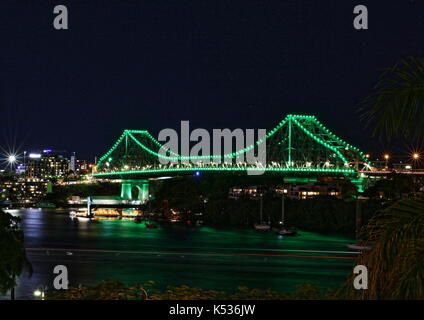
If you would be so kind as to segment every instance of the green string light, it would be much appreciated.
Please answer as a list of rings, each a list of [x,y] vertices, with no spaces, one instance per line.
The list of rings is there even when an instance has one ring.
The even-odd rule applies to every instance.
[[[310,168],[272,168],[250,167],[243,168],[235,167],[189,167],[187,168],[173,168],[155,169],[151,169],[127,171],[105,172],[92,174],[92,176],[98,177],[103,176],[115,176],[133,174],[165,173],[176,172],[184,172],[207,171],[232,171],[236,172],[245,171],[258,171],[288,173],[320,173],[333,174],[352,175],[356,174],[356,171],[352,169],[332,169]]]
[[[345,164],[348,162],[345,157],[338,149],[342,149],[343,147],[347,150],[351,149],[357,152],[363,161],[369,165],[372,163],[366,158],[364,153],[357,148],[352,146],[336,136],[317,120],[315,116],[303,115],[295,115],[289,114],[274,128],[266,134],[266,139],[270,138],[290,120],[295,124],[305,133],[314,140],[335,153]],[[231,159],[240,155],[253,149],[255,145],[259,145],[265,141],[259,138],[254,144],[232,153],[222,155],[198,156],[182,156],[170,150],[169,151],[172,156],[169,156],[160,154],[148,147],[133,135],[141,135],[149,139],[160,148],[164,146],[158,141],[146,130],[124,130],[123,133],[111,148],[99,159],[98,166],[100,168],[102,163],[116,150],[125,137],[130,137],[137,145],[150,154],[154,156],[173,161],[189,160],[197,160],[206,159],[210,160],[222,158]],[[315,134],[309,131],[299,120],[304,120],[311,121],[330,137],[342,145],[337,146],[333,146]]]

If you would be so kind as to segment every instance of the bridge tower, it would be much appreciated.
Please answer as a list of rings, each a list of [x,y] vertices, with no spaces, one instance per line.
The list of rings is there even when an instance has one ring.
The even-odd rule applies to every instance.
[[[149,196],[149,181],[144,179],[142,180],[136,179],[138,180],[124,180],[122,181],[121,190],[121,198],[125,200],[138,200],[142,203],[146,202],[148,200]],[[135,187],[138,191],[136,195],[135,195],[133,191]]]

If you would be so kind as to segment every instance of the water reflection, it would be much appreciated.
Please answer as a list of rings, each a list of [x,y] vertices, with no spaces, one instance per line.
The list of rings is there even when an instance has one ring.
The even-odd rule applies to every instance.
[[[292,291],[296,285],[305,282],[314,282],[326,287],[338,286],[351,270],[354,260],[344,259],[313,259],[286,257],[291,254],[307,254],[311,250],[347,252],[346,245],[349,239],[305,232],[299,237],[283,238],[271,232],[265,234],[250,230],[221,230],[204,226],[196,228],[188,228],[180,226],[170,227],[161,226],[157,229],[148,229],[131,221],[105,220],[93,222],[70,218],[67,211],[30,209],[8,211],[22,218],[28,256],[34,268],[34,275],[30,279],[24,274],[20,277],[16,291],[17,299],[31,299],[35,290],[41,286],[52,286],[54,265],[62,264],[68,266],[70,285],[91,285],[107,279],[119,279],[126,283],[143,283],[153,279],[159,289],[169,285],[187,285],[205,288],[233,291],[239,286],[244,286],[282,291]],[[349,255],[342,253],[333,253],[337,255]],[[64,250],[51,250],[55,248]]]

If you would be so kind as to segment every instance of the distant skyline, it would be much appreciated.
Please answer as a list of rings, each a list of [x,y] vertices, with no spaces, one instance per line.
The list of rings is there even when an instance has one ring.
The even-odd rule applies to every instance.
[[[7,149],[10,145],[21,146],[20,152],[48,148],[76,152],[79,158],[91,160],[107,151],[124,129],[146,129],[155,135],[163,128],[179,128],[180,120],[189,120],[193,126],[204,128],[272,128],[289,113],[314,115],[339,136],[366,152],[397,152],[405,157],[411,146],[399,140],[392,146],[372,138],[359,121],[356,111],[360,101],[370,94],[383,69],[408,56],[421,56],[423,52],[424,6],[415,1],[360,1],[369,9],[369,30],[358,31],[353,28],[353,9],[358,1],[242,1],[178,2],[163,4],[144,1],[61,1],[69,10],[69,30],[57,31],[52,27],[54,1],[20,2],[5,0],[0,3],[0,34],[2,41],[0,56],[0,110],[3,122],[0,131],[0,147]]]

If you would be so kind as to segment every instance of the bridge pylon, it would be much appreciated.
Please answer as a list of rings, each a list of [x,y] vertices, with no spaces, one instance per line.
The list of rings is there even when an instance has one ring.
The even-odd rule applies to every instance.
[[[125,200],[137,200],[141,202],[142,203],[146,202],[149,198],[149,181],[145,179],[133,179],[129,180],[123,180],[121,186],[121,198]],[[134,187],[136,190],[136,192],[134,192]]]

